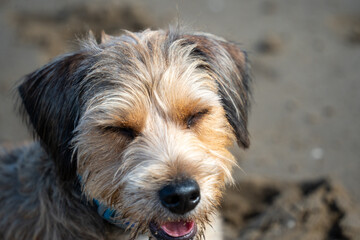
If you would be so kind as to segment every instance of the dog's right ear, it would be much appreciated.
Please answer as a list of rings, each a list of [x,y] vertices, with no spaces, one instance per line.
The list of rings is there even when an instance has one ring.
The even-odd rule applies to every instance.
[[[79,120],[81,105],[81,98],[83,90],[81,82],[87,74],[92,64],[89,56],[84,50],[74,53],[62,56],[58,58],[36,71],[26,76],[18,88],[21,98],[23,113],[28,122],[32,126],[35,135],[40,139],[43,146],[53,159],[55,163],[58,174],[63,180],[69,180],[76,176],[76,161],[71,161],[72,153],[70,144],[73,137],[73,132]]]

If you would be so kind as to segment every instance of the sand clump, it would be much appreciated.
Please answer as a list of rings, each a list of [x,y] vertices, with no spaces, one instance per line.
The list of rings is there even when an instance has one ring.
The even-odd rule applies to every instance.
[[[360,233],[360,214],[359,207],[352,201],[350,196],[340,184],[328,179],[320,179],[308,181],[294,182],[287,182],[261,178],[253,178],[243,181],[238,184],[236,188],[231,188],[226,192],[222,209],[224,220],[225,235],[227,240],[290,240],[299,239],[303,240],[326,239],[341,239],[346,240],[359,239]]]

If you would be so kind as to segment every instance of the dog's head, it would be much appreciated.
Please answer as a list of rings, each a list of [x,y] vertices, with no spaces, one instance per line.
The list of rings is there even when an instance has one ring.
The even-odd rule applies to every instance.
[[[231,170],[235,163],[234,158],[227,149],[236,140],[241,147],[246,148],[250,145],[247,128],[250,88],[246,54],[236,45],[213,35],[201,33],[190,34],[177,31],[146,31],[139,33],[127,33],[118,37],[103,35],[102,43],[98,44],[91,38],[80,51],[59,57],[39,70],[27,76],[19,87],[20,95],[30,123],[55,163],[59,179],[63,181],[74,181],[79,174],[82,178],[83,191],[90,200],[94,199],[116,210],[119,217],[130,223],[133,237],[140,233],[150,233],[158,239],[183,239],[200,238],[206,225],[219,203],[225,182],[231,181]]]

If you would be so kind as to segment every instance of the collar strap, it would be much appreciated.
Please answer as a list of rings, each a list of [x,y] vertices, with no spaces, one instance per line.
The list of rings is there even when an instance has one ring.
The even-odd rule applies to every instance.
[[[98,214],[105,220],[110,223],[118,227],[125,229],[134,227],[134,224],[132,224],[129,228],[130,222],[126,222],[123,220],[119,219],[120,214],[114,209],[103,204],[98,200],[94,198],[92,201],[93,202],[93,206],[95,206]],[[78,175],[78,178],[81,186],[82,180],[81,182],[82,179],[80,175]],[[80,192],[82,194],[81,189]]]
[[[129,228],[130,223],[131,222],[125,222],[124,220],[118,219],[119,213],[115,210],[101,203],[96,199],[93,199],[93,203],[96,207],[98,214],[104,219],[108,222],[121,228],[125,229]],[[130,227],[131,229],[134,225],[133,223]]]

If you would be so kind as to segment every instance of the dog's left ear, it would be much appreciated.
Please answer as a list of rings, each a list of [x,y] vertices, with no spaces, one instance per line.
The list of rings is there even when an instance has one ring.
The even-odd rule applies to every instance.
[[[193,51],[193,56],[202,58],[202,60],[208,64],[209,70],[214,76],[218,85],[218,89],[227,118],[234,131],[239,146],[245,148],[249,147],[250,142],[247,128],[248,114],[250,107],[250,97],[251,93],[250,84],[251,83],[250,72],[247,54],[238,47],[240,46],[213,35],[199,33],[201,34],[189,35],[184,35],[190,44],[195,44],[196,46]]]
[[[80,51],[59,57],[38,70],[26,76],[18,88],[21,99],[25,117],[33,129],[36,136],[40,139],[43,146],[55,162],[56,169],[60,177],[64,180],[69,180],[76,176],[76,161],[71,161],[72,153],[70,144],[73,137],[73,131],[76,126],[79,119],[82,92],[85,90],[81,88],[81,83],[90,67],[89,58],[85,52]]]

